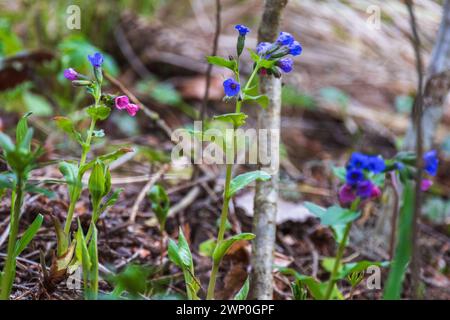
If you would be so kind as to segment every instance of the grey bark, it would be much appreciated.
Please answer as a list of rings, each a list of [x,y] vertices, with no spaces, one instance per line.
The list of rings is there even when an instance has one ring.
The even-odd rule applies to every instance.
[[[268,181],[257,181],[256,186],[254,204],[253,233],[257,236],[253,242],[252,253],[252,264],[250,297],[253,299],[264,300],[268,300],[272,299],[273,291],[273,279],[272,274],[276,229],[276,223],[278,192],[278,175],[279,163],[271,163],[272,178]],[[260,78],[260,90],[262,94],[266,94],[269,98],[269,104],[267,108],[260,111],[258,117],[258,132],[262,129],[275,129],[276,135],[271,137],[268,146],[270,152],[279,152],[279,141],[281,98],[281,80],[271,76],[265,76]],[[259,42],[263,41],[272,42],[276,39],[278,33],[281,17],[282,9],[287,5],[287,0],[266,0],[262,20],[259,27],[258,40]],[[262,169],[262,163],[258,164]]]
[[[433,50],[432,56],[428,67],[423,96],[423,116],[422,120],[423,134],[423,146],[425,151],[432,147],[437,127],[439,125],[443,112],[443,104],[450,88],[450,0],[446,0],[443,9],[443,14],[437,38]],[[414,150],[416,142],[416,132],[413,120],[408,129],[406,134],[403,148],[406,150]],[[414,119],[414,113],[411,118]]]

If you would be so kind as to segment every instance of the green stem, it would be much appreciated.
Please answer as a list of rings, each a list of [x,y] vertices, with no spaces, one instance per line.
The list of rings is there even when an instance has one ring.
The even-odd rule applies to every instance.
[[[91,146],[91,142],[94,129],[95,129],[96,121],[95,119],[91,119],[90,126],[87,135],[86,140],[82,148],[82,155],[80,160],[79,167],[80,169],[86,162],[87,156],[90,150]],[[71,224],[72,224],[75,207],[78,200],[81,194],[81,190],[82,186],[81,186],[74,190],[74,194],[79,195],[75,199],[71,199],[65,224],[64,228],[64,232],[67,236],[70,232]],[[99,105],[98,104],[99,98],[95,98],[95,106]]]
[[[220,222],[216,247],[223,241],[225,232],[228,213],[229,201],[230,200],[228,196],[231,180],[233,164],[227,164],[226,171],[226,177],[224,195],[224,200],[221,213]],[[217,275],[220,262],[221,261],[213,260],[213,265],[211,273],[210,280],[208,287],[207,295],[207,299],[210,300],[214,299],[214,294]]]
[[[337,280],[336,279],[337,274],[339,270],[340,263],[343,256],[346,245],[346,244],[352,224],[351,222],[347,224],[344,232],[344,236],[342,240],[339,245],[338,251],[335,260],[334,265],[327,288],[326,293],[324,298],[325,300],[329,300]]]
[[[339,245],[338,251],[335,260],[333,268],[328,284],[326,292],[324,299],[329,300],[331,296],[332,292],[337,280],[336,278],[345,249],[346,245],[352,225],[352,222],[348,222],[345,228],[343,237]],[[359,197],[351,204],[351,210],[356,211],[360,202]]]
[[[233,164],[227,164],[226,169],[226,176],[224,192],[224,200],[221,213],[220,222],[216,245],[217,247],[224,239],[224,237],[228,215],[230,198],[228,196],[229,191],[232,178],[232,174]],[[218,272],[219,268],[220,260],[215,260],[213,263],[207,294],[207,299],[210,300],[214,299],[215,286]],[[259,62],[254,69],[247,82],[242,92],[244,92],[248,89],[252,82],[259,69]],[[243,101],[238,97],[236,104],[235,112],[238,113],[240,112]],[[236,75],[238,83],[240,79],[239,76],[239,72],[237,72]],[[234,134],[235,128],[233,128],[233,142],[235,139]],[[235,149],[237,147],[235,144]]]
[[[23,194],[24,182],[24,178],[18,175],[18,178],[15,191],[13,191],[12,200],[11,217],[9,237],[7,249],[7,256],[1,282],[0,300],[8,300],[9,298],[15,276],[16,270],[16,261],[15,250],[17,239],[19,227],[19,223],[20,213],[23,201],[24,193]]]

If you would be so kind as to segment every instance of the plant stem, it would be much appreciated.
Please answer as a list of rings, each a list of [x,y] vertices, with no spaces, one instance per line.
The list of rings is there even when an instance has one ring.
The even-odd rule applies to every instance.
[[[229,199],[227,195],[229,191],[231,180],[232,170],[233,164],[227,164],[226,171],[226,177],[224,195],[224,200],[221,213],[220,222],[217,240],[216,247],[223,241],[225,232],[228,213]],[[214,299],[214,294],[217,275],[218,270],[220,261],[214,260],[209,283],[208,287],[207,298],[209,300]]]
[[[90,126],[87,135],[86,140],[82,148],[82,154],[78,168],[81,168],[86,162],[87,156],[90,150],[92,137],[94,129],[95,129],[96,121],[95,119],[91,119]],[[78,200],[80,196],[75,199],[71,199],[65,224],[64,228],[64,232],[67,236],[69,234],[71,225],[72,224],[75,207]],[[80,189],[83,187],[77,187],[77,190],[73,192],[81,196]],[[95,98],[95,105],[97,108],[98,104],[99,98]]]
[[[232,178],[232,174],[233,164],[226,164],[226,176],[224,192],[224,200],[221,213],[220,222],[216,245],[217,247],[224,239],[224,237],[228,215],[230,198],[228,196],[229,191]],[[207,299],[210,300],[214,299],[214,295],[216,280],[220,262],[220,260],[214,260],[210,277],[210,281],[208,287],[207,295]],[[249,78],[242,92],[246,93],[245,92],[249,87],[254,77],[257,73],[259,69],[259,64],[258,62]],[[237,98],[235,112],[239,114],[242,104],[242,100],[239,98]],[[237,146],[235,142],[235,127],[233,127],[233,142],[235,145],[235,151]],[[236,75],[239,83],[239,72],[237,72]]]
[[[24,194],[23,192],[24,182],[24,178],[20,175],[18,175],[18,179],[17,181],[16,188],[13,192],[12,199],[11,220],[8,244],[7,251],[7,257],[5,263],[1,285],[0,296],[0,300],[9,300],[10,293],[15,276],[16,270],[16,261],[15,250],[17,239],[19,224],[20,213],[23,201]]]

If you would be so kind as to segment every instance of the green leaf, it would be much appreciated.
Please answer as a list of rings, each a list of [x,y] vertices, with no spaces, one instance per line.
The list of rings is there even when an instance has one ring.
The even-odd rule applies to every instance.
[[[334,167],[333,165],[332,170],[333,174],[340,180],[338,181],[345,182],[346,180],[346,168],[344,167]]]
[[[97,161],[102,161],[105,165],[111,163],[111,162],[116,160],[125,154],[130,152],[134,152],[132,148],[124,147],[122,148],[120,148],[120,149],[108,154],[100,156],[95,160],[93,160],[82,166],[79,170],[79,176],[82,177],[86,171],[92,168]]]
[[[193,261],[191,252],[187,241],[181,228],[179,228],[178,250],[180,260],[183,266],[188,268],[193,267]]]
[[[234,297],[234,300],[246,300],[248,295],[250,282],[249,279],[249,277],[247,277],[246,282],[245,280],[244,284],[239,291],[238,291]]]
[[[376,174],[371,176],[370,179],[374,184],[381,188],[382,187],[383,187],[385,182],[385,178],[386,174],[384,173],[379,173],[381,174]]]
[[[244,95],[243,101],[252,101],[258,103],[262,108],[266,109],[269,104],[269,100],[268,96],[264,95],[250,96],[252,95]]]
[[[10,172],[3,172],[1,173],[0,174],[0,190],[5,189],[13,189],[16,181],[16,175]]]
[[[226,239],[217,245],[214,250],[213,255],[213,260],[216,262],[220,261],[234,243],[241,240],[251,240],[255,238],[255,235],[252,233],[242,233],[233,236],[230,238]]]
[[[199,251],[200,255],[207,257],[212,257],[216,244],[216,240],[214,239],[209,239],[207,240],[202,242],[199,246]]]
[[[249,53],[252,60],[256,63],[258,63],[260,60],[260,56],[253,50],[249,48],[247,49]]]
[[[304,285],[298,280],[295,280],[297,281],[291,283],[291,289],[294,300],[306,300],[307,298],[307,290],[306,290]]]
[[[333,232],[333,235],[335,240],[338,244],[342,242],[343,241],[346,225],[344,224],[336,224],[338,225],[334,225],[330,226]],[[347,239],[347,243],[345,244],[346,246],[349,240],[349,239]]]
[[[317,216],[321,220],[321,224],[328,226],[332,226],[346,224],[357,219],[360,215],[360,212],[355,212],[348,209],[342,208],[338,206],[333,206],[328,208],[325,212],[318,206],[314,204],[309,202],[305,202],[305,207],[312,213]]]
[[[239,175],[232,179],[229,191],[226,197],[229,198],[233,197],[237,192],[256,180],[260,180],[265,181],[269,180],[271,177],[269,174],[263,171],[257,170],[259,171],[255,171],[249,172]]]
[[[326,209],[315,204],[310,202],[305,202],[304,205],[310,212],[319,217],[321,217],[326,214]]]
[[[75,252],[77,260],[83,264],[84,262],[87,271],[91,270],[90,269],[90,260],[87,247],[86,240],[83,233],[80,220],[78,218],[78,227],[76,235],[76,247]],[[83,261],[83,257],[87,252],[87,258],[89,258],[84,260],[86,261]]]
[[[45,188],[39,187],[37,185],[29,183],[27,183],[25,187],[25,191],[31,193],[35,193],[44,195],[49,198],[54,198],[55,194],[52,190],[49,190]]]
[[[48,101],[43,97],[39,95],[34,94],[29,91],[25,91],[23,97],[23,101],[28,111],[29,111],[38,116],[50,116],[54,113],[52,107]]]
[[[148,194],[148,196],[151,202],[152,209],[156,216],[160,225],[161,231],[164,230],[167,217],[170,207],[170,200],[164,188],[157,184],[152,187]]]
[[[291,106],[311,110],[316,108],[316,104],[315,98],[307,94],[301,92],[295,87],[291,85],[284,85],[282,88],[282,96],[283,106]]]
[[[265,69],[270,69],[275,66],[276,60],[273,60],[261,59],[259,63],[260,67],[267,68]]]
[[[391,266],[384,292],[383,299],[391,300],[400,299],[402,290],[403,283],[408,264],[410,260],[412,251],[412,235],[414,206],[414,182],[409,181],[404,185],[402,206],[399,215],[400,219],[398,224],[399,228],[398,233],[397,243],[393,260]]]
[[[88,187],[91,196],[91,200],[93,205],[94,210],[99,208],[100,203],[103,197],[108,193],[106,190],[107,181],[106,172],[108,170],[102,162],[98,161],[94,164],[89,180]]]
[[[168,251],[169,259],[175,264],[183,270],[188,299],[191,300],[198,300],[197,292],[200,288],[200,285],[194,274],[194,267],[191,252],[189,246],[181,228],[180,227],[179,232],[178,246],[172,239],[169,239]]]
[[[25,114],[19,121],[16,128],[16,143],[19,145],[24,140],[27,135],[28,131],[28,124],[27,122],[28,118],[31,114],[31,112]]]
[[[229,114],[224,114],[216,116],[213,117],[213,121],[214,120],[232,123],[235,128],[239,127],[245,124],[246,120],[248,116],[246,114],[242,113],[227,113]]]
[[[63,131],[73,140],[77,142],[81,145],[84,143],[82,139],[81,134],[76,130],[72,120],[66,117],[57,116],[59,117],[54,117],[57,126]]]
[[[208,63],[218,66],[227,68],[235,72],[237,71],[237,62],[234,60],[228,60],[222,57],[218,56],[207,56],[207,59]]]
[[[7,153],[12,152],[15,150],[15,146],[10,137],[6,135],[2,132],[0,132],[0,146],[3,150],[3,151]]]
[[[171,261],[177,266],[181,268],[182,268],[182,264],[181,259],[178,253],[178,246],[176,242],[172,239],[169,239],[168,246],[168,256]]]
[[[108,107],[104,105],[102,105],[95,107],[96,106],[91,106],[86,109],[87,114],[93,119],[96,120],[104,120],[108,118],[111,111],[112,110]]]
[[[371,266],[386,267],[390,264],[389,263],[388,261],[381,262],[377,262],[362,260],[364,261],[360,261],[351,263],[347,263],[342,266],[338,274],[337,275],[336,279],[342,279],[346,277],[348,275],[352,273],[364,271]]]
[[[70,199],[73,201],[78,198],[81,192],[82,183],[80,178],[78,174],[78,168],[76,164],[65,162],[64,161],[59,164],[59,169],[60,171],[63,175],[68,186],[69,196],[70,194]]]
[[[31,241],[38,231],[42,224],[43,220],[43,216],[39,213],[38,215],[33,222],[28,228],[20,239],[16,243],[14,254],[17,258],[20,254],[27,246]]]
[[[69,246],[69,238],[67,234],[64,231],[58,218],[57,218],[53,216],[52,219],[54,225],[57,241],[57,257],[60,257],[65,254]]]
[[[311,295],[315,299],[320,300],[324,298],[326,289],[326,283],[322,283],[310,276],[305,276],[290,268],[281,267],[277,267],[280,273],[285,275],[294,276],[297,281],[301,284],[306,286]]]
[[[30,153],[31,143],[34,131],[34,129],[33,128],[29,128],[25,133],[25,134],[21,139],[20,141],[16,142],[16,148],[20,150],[20,156],[23,158],[29,158]],[[25,154],[22,152],[25,151]]]
[[[89,275],[90,285],[89,295],[89,299],[96,300],[98,295],[99,270],[98,254],[97,241],[97,229],[94,224],[92,224],[93,230],[92,238],[89,244],[89,256],[91,260],[91,267]]]
[[[117,189],[112,193],[110,197],[108,197],[104,204],[102,206],[100,212],[104,212],[107,208],[112,207],[117,201],[120,195],[123,191],[124,189],[122,188],[118,188],[120,189]]]

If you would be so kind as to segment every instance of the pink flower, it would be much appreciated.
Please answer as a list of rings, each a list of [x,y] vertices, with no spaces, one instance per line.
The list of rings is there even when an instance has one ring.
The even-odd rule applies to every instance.
[[[64,70],[64,77],[69,80],[72,81],[76,80],[78,78],[78,74],[73,68],[69,68]]]
[[[346,184],[342,186],[339,191],[339,200],[341,203],[342,204],[348,204],[352,202],[356,199],[356,195],[351,185]]]
[[[128,109],[129,103],[129,98],[126,96],[117,96],[115,99],[115,104],[116,108],[120,110],[127,109]]]
[[[129,115],[134,117],[139,109],[139,107],[137,105],[133,104],[128,104],[128,107],[127,105],[126,109]]]
[[[421,182],[421,191],[425,191],[429,190],[433,183],[431,180],[427,179],[423,179]]]
[[[382,193],[379,187],[374,185],[371,192],[371,198],[374,199],[380,197]]]

